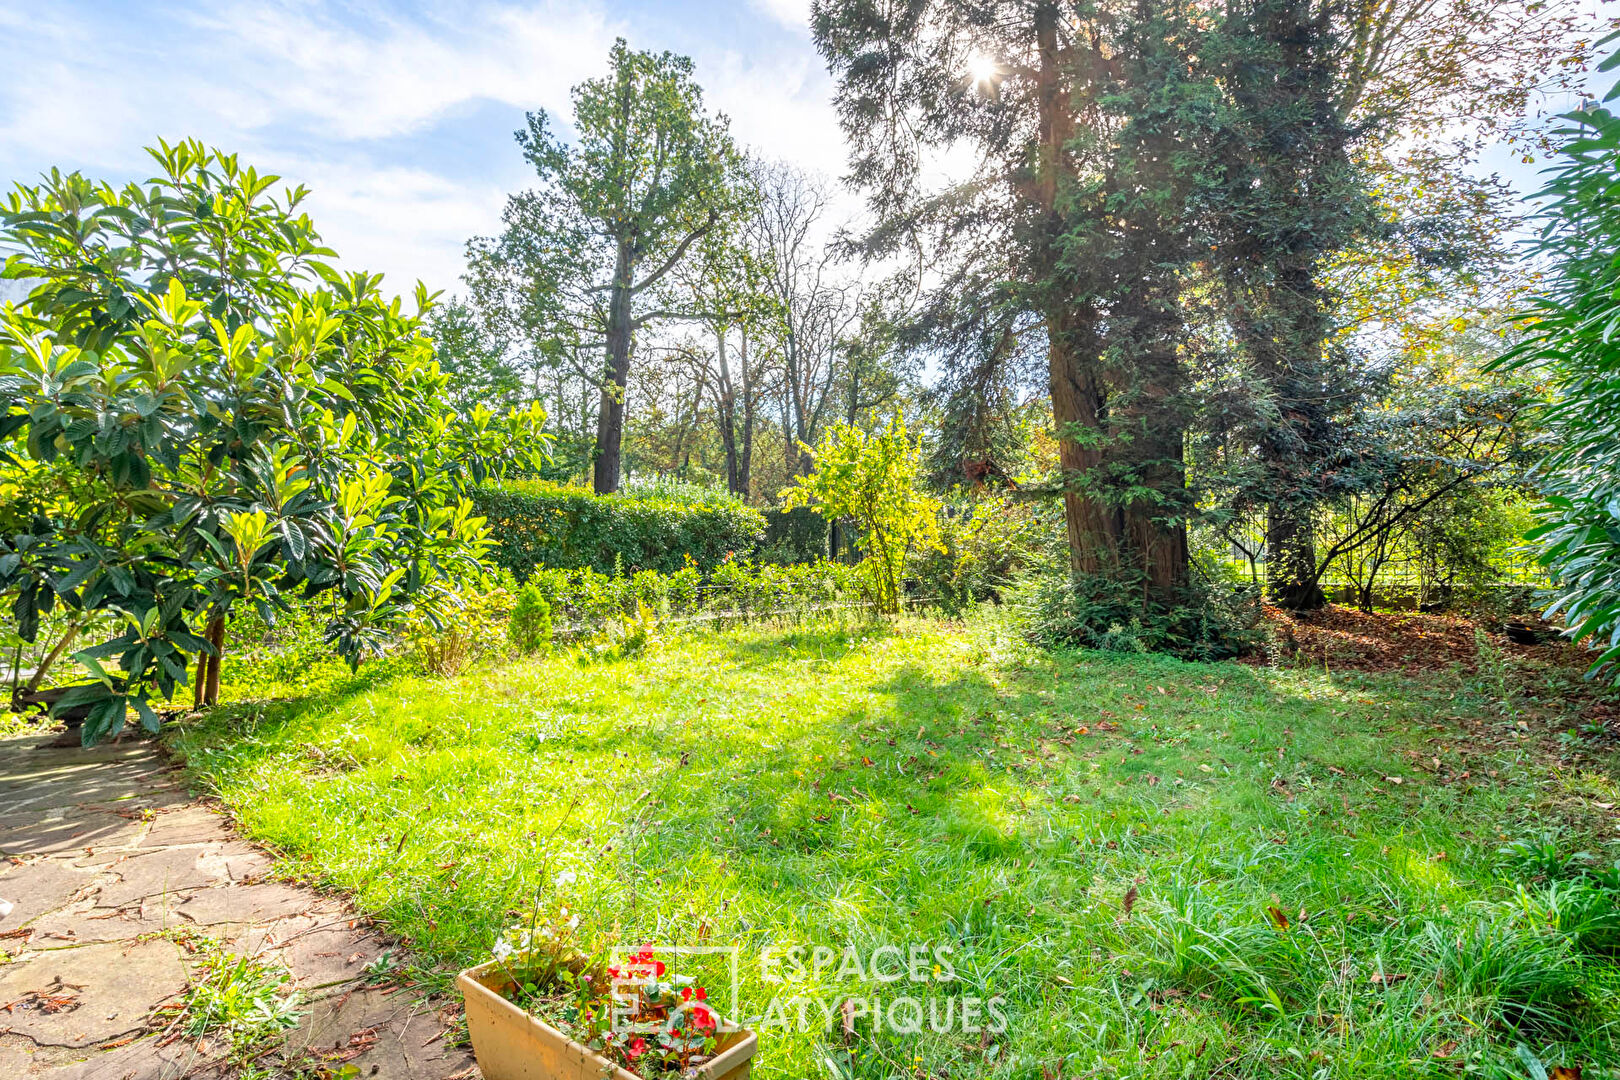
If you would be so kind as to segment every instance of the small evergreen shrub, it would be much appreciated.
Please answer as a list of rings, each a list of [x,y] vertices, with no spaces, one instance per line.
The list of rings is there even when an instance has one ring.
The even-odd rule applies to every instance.
[[[532,581],[523,586],[516,599],[508,626],[508,638],[516,648],[525,653],[533,653],[550,646],[553,630],[551,605],[537,584]]]
[[[440,677],[453,677],[460,674],[477,661],[501,653],[506,643],[508,618],[513,606],[509,576],[481,575],[459,583],[454,591],[433,604],[423,604],[413,611],[406,624],[404,636],[416,663],[426,673]]]

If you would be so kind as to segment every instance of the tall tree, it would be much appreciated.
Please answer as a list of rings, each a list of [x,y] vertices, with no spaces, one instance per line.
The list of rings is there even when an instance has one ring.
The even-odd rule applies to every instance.
[[[1264,519],[1267,591],[1283,607],[1310,609],[1326,601],[1316,581],[1315,518],[1322,505],[1347,490],[1334,461],[1344,456],[1362,382],[1344,343],[1356,316],[1333,289],[1334,265],[1363,252],[1406,249],[1430,267],[1454,261],[1473,242],[1435,241],[1432,199],[1415,215],[1397,196],[1413,183],[1432,191],[1475,189],[1456,209],[1488,198],[1488,186],[1467,179],[1464,170],[1483,140],[1515,138],[1534,91],[1569,87],[1590,51],[1577,4],[1497,0],[1348,0],[1327,5],[1304,0],[1241,0],[1226,7],[1226,32],[1211,37],[1210,61],[1228,96],[1229,117],[1217,152],[1222,174],[1214,206],[1215,267],[1230,300],[1225,319],[1264,403],[1248,427],[1248,441],[1258,460],[1248,488]],[[1407,257],[1386,255],[1379,260],[1389,270]]]
[[[1352,129],[1339,110],[1343,87],[1334,66],[1339,53],[1328,14],[1308,0],[1244,0],[1228,7],[1226,33],[1212,36],[1208,59],[1222,84],[1227,114],[1216,144],[1219,180],[1210,193],[1212,261],[1227,297],[1225,317],[1236,346],[1265,397],[1246,433],[1259,461],[1250,488],[1265,517],[1266,582],[1272,599],[1287,608],[1312,609],[1326,601],[1317,583],[1313,520],[1316,509],[1331,495],[1330,464],[1343,439],[1337,424],[1346,416],[1351,384],[1344,349],[1335,347],[1331,297],[1323,279],[1327,258],[1349,246],[1357,234],[1375,223],[1366,174],[1351,163],[1354,144],[1368,133]]]
[[[513,360],[505,342],[485,330],[473,309],[464,300],[452,299],[434,308],[427,317],[427,329],[433,344],[434,358],[447,378],[446,395],[460,410],[541,400],[534,386],[526,385],[524,374]]]
[[[676,350],[688,360],[695,378],[712,392],[715,422],[723,449],[728,490],[745,497],[749,492],[754,432],[764,387],[756,341],[760,328],[776,321],[777,308],[766,284],[767,276],[750,237],[754,215],[758,214],[758,191],[750,182],[740,194],[747,211],[720,222],[697,246],[694,257],[684,265],[675,285],[691,308],[702,313],[705,334],[712,339],[712,349],[688,340]]]
[[[517,140],[540,178],[539,188],[510,198],[500,238],[477,238],[469,244],[469,278],[478,302],[499,312],[542,349],[600,388],[592,468],[594,489],[603,495],[619,489],[626,399],[637,334],[662,320],[697,317],[693,311],[664,306],[671,294],[661,287],[699,241],[737,209],[739,160],[724,117],[706,114],[689,58],[630,50],[621,38],[610,52],[610,73],[573,89],[575,142],[558,137],[544,112],[533,112]]]
[[[943,290],[977,286],[986,311],[1032,314],[1044,339],[1071,565],[1075,572],[1146,581],[1155,596],[1179,588],[1187,573],[1182,446],[1186,407],[1176,341],[1183,331],[1175,304],[1189,237],[1181,222],[1197,159],[1198,110],[1187,105],[1202,92],[1185,75],[1192,66],[1193,28],[1180,10],[1039,0],[995,7],[959,0],[884,6],[850,0],[816,0],[813,23],[818,43],[840,81],[838,103],[852,147],[852,179],[867,190],[878,223],[867,239],[868,254],[884,256],[921,244]],[[963,141],[973,144],[981,163],[972,178],[931,191],[923,181],[931,157]]]
[[[818,179],[786,164],[756,164],[751,177],[759,199],[749,227],[755,258],[773,306],[773,318],[767,329],[776,336],[783,381],[782,424],[790,472],[806,473],[812,462],[797,447],[814,443],[835,404],[833,391],[838,374],[838,346],[859,318],[857,282],[838,271],[834,248],[826,242],[828,193]]]

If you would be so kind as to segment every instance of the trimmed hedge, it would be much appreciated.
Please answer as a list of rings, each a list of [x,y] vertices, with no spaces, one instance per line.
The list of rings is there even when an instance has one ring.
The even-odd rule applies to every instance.
[[[471,494],[478,513],[487,518],[495,546],[488,557],[523,581],[538,567],[569,570],[589,569],[605,575],[651,570],[670,575],[690,565],[707,575],[733,554],[741,558],[753,551],[766,530],[762,513],[726,493],[684,484],[661,484],[600,497],[588,490],[540,481],[521,481],[477,489]]]
[[[801,506],[789,510],[767,509],[763,513],[766,526],[760,556],[764,560],[780,564],[813,562],[828,557],[829,522],[811,507]]]

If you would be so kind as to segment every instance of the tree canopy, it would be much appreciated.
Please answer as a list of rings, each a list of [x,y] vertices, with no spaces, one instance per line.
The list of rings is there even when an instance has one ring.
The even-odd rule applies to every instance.
[[[689,58],[631,50],[621,38],[611,50],[608,76],[584,82],[574,90],[573,143],[559,137],[545,112],[532,112],[517,139],[541,184],[508,200],[501,237],[475,239],[469,244],[470,280],[475,297],[494,323],[515,339],[526,340],[552,364],[570,367],[601,390],[591,470],[598,494],[619,488],[626,396],[637,336],[661,321],[703,316],[669,289],[676,267],[694,255],[692,246],[739,210],[738,175],[741,165],[723,118],[707,115]]]

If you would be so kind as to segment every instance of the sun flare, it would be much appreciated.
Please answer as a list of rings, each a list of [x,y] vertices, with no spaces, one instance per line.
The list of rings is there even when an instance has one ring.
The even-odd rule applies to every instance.
[[[1000,74],[999,66],[993,58],[985,54],[975,53],[968,58],[967,65],[969,76],[974,85],[981,87],[987,87],[994,84]]]

